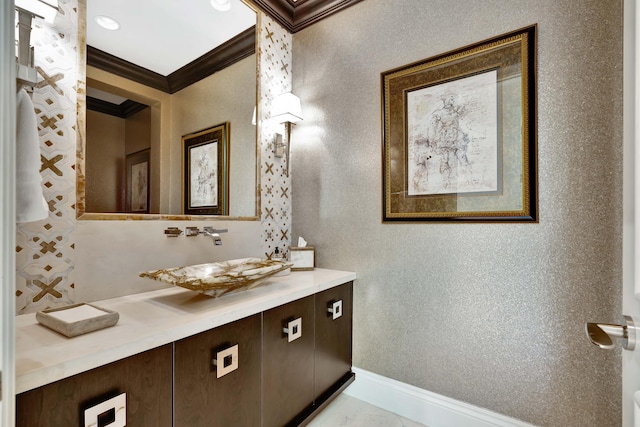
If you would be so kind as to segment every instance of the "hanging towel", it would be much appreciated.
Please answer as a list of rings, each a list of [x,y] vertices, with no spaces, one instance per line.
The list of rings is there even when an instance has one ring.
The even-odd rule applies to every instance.
[[[43,195],[42,178],[40,173],[41,163],[40,145],[35,112],[31,99],[24,88],[20,88],[17,93],[16,114],[16,222],[29,222],[41,220],[48,217],[48,205]]]

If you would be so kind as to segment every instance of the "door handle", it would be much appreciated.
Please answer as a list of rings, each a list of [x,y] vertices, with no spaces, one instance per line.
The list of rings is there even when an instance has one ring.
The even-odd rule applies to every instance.
[[[624,315],[622,324],[590,323],[586,323],[585,327],[585,331],[592,344],[596,345],[603,349],[613,349],[615,346],[614,339],[620,339],[623,349],[631,351],[635,349],[636,341],[636,323],[631,316]]]

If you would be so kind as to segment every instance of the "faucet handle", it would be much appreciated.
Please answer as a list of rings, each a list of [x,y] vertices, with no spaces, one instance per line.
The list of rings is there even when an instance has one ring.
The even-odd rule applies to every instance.
[[[200,231],[198,227],[190,226],[185,228],[185,234],[187,237],[198,236],[200,233]]]
[[[182,235],[182,230],[181,230],[177,227],[168,227],[168,228],[164,230],[164,234],[168,236],[166,237],[178,237],[181,233]]]

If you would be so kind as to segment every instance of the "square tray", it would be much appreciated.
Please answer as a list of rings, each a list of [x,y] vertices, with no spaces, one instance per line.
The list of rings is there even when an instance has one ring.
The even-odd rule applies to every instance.
[[[119,321],[119,315],[117,312],[105,309],[86,303],[80,303],[63,307],[48,309],[36,313],[36,318],[39,323],[47,327],[68,337],[73,337],[97,330],[113,326]]]

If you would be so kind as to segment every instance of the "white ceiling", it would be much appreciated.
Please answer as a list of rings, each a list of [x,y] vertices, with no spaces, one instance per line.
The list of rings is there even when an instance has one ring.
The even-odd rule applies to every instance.
[[[223,13],[212,8],[209,0],[87,0],[87,44],[110,54],[166,76],[256,24],[256,13],[240,0],[231,0],[231,9]],[[95,21],[95,17],[101,15],[108,16],[119,22],[120,30],[110,31],[102,28]]]

